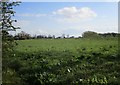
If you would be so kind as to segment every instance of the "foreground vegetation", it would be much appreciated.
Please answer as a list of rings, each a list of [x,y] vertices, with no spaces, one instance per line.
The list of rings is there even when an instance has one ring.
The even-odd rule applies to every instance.
[[[36,85],[56,85],[70,85],[83,84],[96,85],[94,84],[104,85],[108,84],[109,85],[119,85],[120,83],[120,59],[120,55],[118,51],[118,40],[117,38],[91,39],[86,39],[82,38],[80,39],[40,39],[17,41],[18,45],[15,49],[14,53],[10,53],[12,54],[10,56],[3,59],[3,69],[5,69],[3,73],[3,83],[11,83],[17,85],[15,84]]]

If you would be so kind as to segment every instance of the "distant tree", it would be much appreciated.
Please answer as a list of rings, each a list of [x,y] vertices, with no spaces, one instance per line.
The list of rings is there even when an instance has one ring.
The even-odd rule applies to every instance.
[[[67,38],[69,38],[69,34],[68,33]]]
[[[62,34],[62,38],[65,38],[65,34]]]
[[[72,38],[76,38],[73,36],[69,37]]]
[[[48,36],[44,35],[44,38],[47,39],[47,37]]]
[[[23,31],[21,31],[21,32],[16,35],[15,34],[15,39],[21,40],[30,39],[31,39],[31,35]]]
[[[60,39],[62,37],[56,37],[56,39]]]
[[[35,35],[32,36],[32,39],[36,39],[37,37],[36,33]]]
[[[55,39],[55,35],[53,35],[52,38]]]
[[[48,37],[50,39],[53,37],[49,34]]]
[[[102,37],[118,37],[119,34],[117,33],[112,33],[114,32],[110,33],[100,33],[98,34]]]
[[[38,39],[42,38],[42,35],[38,35],[37,38]]]
[[[78,36],[78,38],[83,38],[80,36]]]
[[[95,32],[91,31],[87,31],[83,33],[82,36],[84,38],[98,38],[100,36]]]

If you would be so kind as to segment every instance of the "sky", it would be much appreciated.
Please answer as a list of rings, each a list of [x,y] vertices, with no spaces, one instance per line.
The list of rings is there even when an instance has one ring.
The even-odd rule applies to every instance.
[[[83,32],[88,31],[94,31],[100,33],[114,32],[118,32],[118,3],[116,2],[23,2],[18,6],[13,9],[16,11],[15,17],[12,18],[15,18],[18,22],[13,24],[16,26],[20,26],[21,28],[21,29],[16,31],[15,34],[19,33],[20,31],[24,31],[32,35],[40,35],[38,34],[45,35],[53,35],[60,36],[63,34],[69,35],[72,36],[81,36]]]
[[[18,0],[16,1],[29,2],[119,2],[120,0]],[[12,1],[13,0],[11,0],[11,1]]]

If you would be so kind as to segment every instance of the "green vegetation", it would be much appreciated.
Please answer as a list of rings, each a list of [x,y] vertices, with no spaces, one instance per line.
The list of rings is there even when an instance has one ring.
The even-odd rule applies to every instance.
[[[13,49],[16,44],[14,41],[14,38],[10,35],[9,34],[8,30],[9,31],[13,31],[17,29],[19,29],[19,27],[17,27],[13,26],[13,23],[18,21],[17,20],[13,20],[12,17],[13,15],[14,17],[15,11],[14,12],[13,7],[19,5],[20,2],[14,2],[7,0],[1,0],[0,3],[0,38],[2,38],[2,43],[0,43],[1,46],[0,47],[2,47],[2,54],[1,52],[2,57],[2,59],[0,55],[0,64],[2,61],[2,66],[1,64],[2,69],[2,71],[0,67],[0,84],[10,83],[14,83],[11,81],[16,81],[17,83],[16,79],[17,81],[17,76],[13,77],[13,75],[17,75],[12,69],[11,70],[7,64],[8,60],[12,61],[11,60],[10,57],[13,53],[14,49]],[[1,76],[3,77],[1,82]],[[18,83],[20,81],[19,79]]]
[[[74,52],[75,52],[82,49],[86,49],[86,51],[99,51],[101,47],[102,48],[106,48],[106,49],[108,48],[109,50],[109,46],[118,46],[118,38],[112,38],[106,39],[108,38],[100,39],[92,39],[86,38],[82,38],[80,39],[39,39],[23,40],[17,41],[18,45],[15,49],[22,52],[26,52],[41,51],[50,51],[48,50],[55,51],[63,51],[68,50]],[[111,50],[116,50],[117,48],[117,47],[113,49]]]
[[[28,33],[22,32],[16,36],[14,37],[9,35],[8,31],[14,30],[17,28],[12,25],[13,22],[17,22],[10,17],[14,15],[13,6],[19,5],[18,2],[0,2],[1,13],[0,32],[2,32],[2,64],[2,84],[5,85],[58,85],[81,85],[79,84],[88,85],[119,85],[120,83],[120,56],[118,48],[118,41],[117,36],[119,36],[115,33],[102,34],[98,34],[94,32],[89,31],[84,33],[82,38],[78,37],[80,38],[75,39],[74,36],[70,38],[66,39],[65,34],[61,37],[55,38],[55,36],[48,36],[48,37],[41,35],[32,38]],[[15,38],[18,45],[15,48],[15,44],[14,40]],[[28,40],[23,40],[25,39],[30,39]]]
[[[9,76],[12,76],[11,80],[10,78],[9,80],[8,76],[4,76],[6,80],[3,82],[9,82],[8,80],[12,81],[14,83],[29,85],[56,85],[72,85],[81,84],[96,85],[94,84],[104,85],[108,84],[109,85],[119,85],[120,81],[120,68],[119,70],[120,64],[120,54],[118,54],[118,39],[116,38],[92,39],[82,38],[80,39],[43,39],[23,40],[17,41],[18,45],[19,46],[15,47],[15,51],[8,59],[9,62],[5,64],[9,72]]]

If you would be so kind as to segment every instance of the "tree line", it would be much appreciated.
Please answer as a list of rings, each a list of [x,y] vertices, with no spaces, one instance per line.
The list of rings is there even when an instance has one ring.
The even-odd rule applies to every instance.
[[[23,31],[21,31],[21,32],[13,36],[11,34],[10,37],[12,37],[16,40],[20,40],[33,39],[63,39],[76,38],[103,38],[114,37],[118,37],[120,34],[118,33],[113,33],[115,32],[109,33],[99,33],[92,31],[86,31],[81,35],[83,36],[74,37],[76,36],[71,36],[63,34],[61,36],[57,36],[57,37],[54,35],[49,35],[51,34],[47,35],[41,35],[43,34],[37,35],[31,36],[31,35]]]

